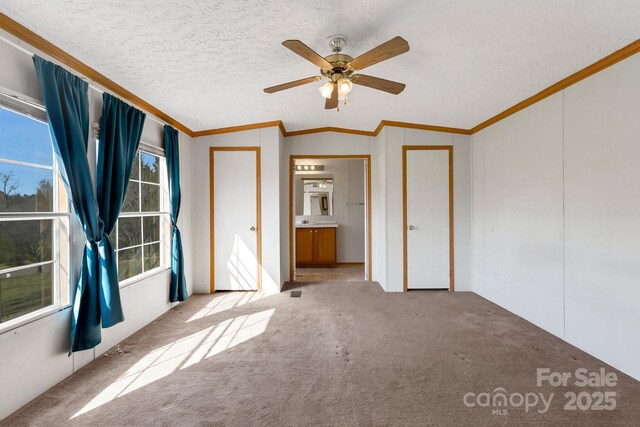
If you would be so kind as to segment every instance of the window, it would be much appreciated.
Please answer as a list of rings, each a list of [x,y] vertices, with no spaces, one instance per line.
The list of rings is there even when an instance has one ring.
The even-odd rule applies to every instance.
[[[121,213],[116,226],[110,236],[116,250],[118,269],[118,276],[121,283],[151,271],[163,268],[166,264],[164,255],[167,251],[163,243],[168,233],[166,229],[170,220],[165,205],[167,187],[166,182],[165,166],[162,157],[143,151],[139,151],[134,161]]]
[[[69,242],[68,201],[58,173],[48,128],[43,108],[23,103],[5,95],[0,95],[0,329],[29,317],[33,317],[55,307],[69,304],[68,247]]]

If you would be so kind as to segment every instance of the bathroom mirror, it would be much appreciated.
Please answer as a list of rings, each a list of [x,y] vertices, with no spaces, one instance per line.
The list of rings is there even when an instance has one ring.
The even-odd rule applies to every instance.
[[[333,179],[325,177],[301,177],[296,180],[296,215],[317,216],[329,216],[333,215]]]

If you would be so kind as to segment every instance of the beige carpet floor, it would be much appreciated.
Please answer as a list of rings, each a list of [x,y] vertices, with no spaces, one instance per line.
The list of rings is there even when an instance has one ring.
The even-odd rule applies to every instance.
[[[386,294],[376,284],[348,283],[297,283],[292,287],[303,292],[301,298],[291,298],[288,291],[267,297],[250,293],[223,293],[194,296],[3,421],[2,425],[158,425],[275,426],[470,425],[640,425],[640,383],[474,294],[432,291]],[[462,399],[468,393],[492,392],[501,386],[508,395],[531,393],[555,394],[548,411],[540,415],[541,404],[525,412],[524,406],[496,407],[508,410],[506,415],[492,414],[492,407],[467,407]],[[594,388],[536,386],[536,368],[548,368],[554,371],[572,372],[579,368],[597,370],[602,367],[618,376],[616,387]],[[564,410],[565,392],[615,391],[615,410]]]

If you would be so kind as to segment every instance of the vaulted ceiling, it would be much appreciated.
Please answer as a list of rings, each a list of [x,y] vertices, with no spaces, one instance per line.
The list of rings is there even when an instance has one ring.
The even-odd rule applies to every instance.
[[[228,0],[118,1],[0,0],[0,11],[24,25],[195,131],[282,119],[288,131],[327,126],[372,130],[383,119],[464,128],[470,128],[640,37],[640,2],[636,0],[457,0],[358,0],[344,1],[323,0]],[[359,86],[355,86],[346,106],[338,111],[325,109],[316,83],[269,95],[262,92],[265,87],[320,74],[316,67],[280,45],[285,39],[300,39],[323,56],[330,53],[327,38],[335,33],[348,35],[347,53],[354,57],[399,34],[410,43],[410,52],[367,69],[367,74],[406,83],[406,91],[396,96]]]

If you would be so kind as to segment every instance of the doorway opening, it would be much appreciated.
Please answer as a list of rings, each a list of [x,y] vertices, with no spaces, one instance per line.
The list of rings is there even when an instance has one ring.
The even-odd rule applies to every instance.
[[[370,161],[370,155],[292,155],[290,159],[289,183],[290,197],[290,276],[292,281],[307,282],[348,281],[369,281],[371,276],[371,260]]]

